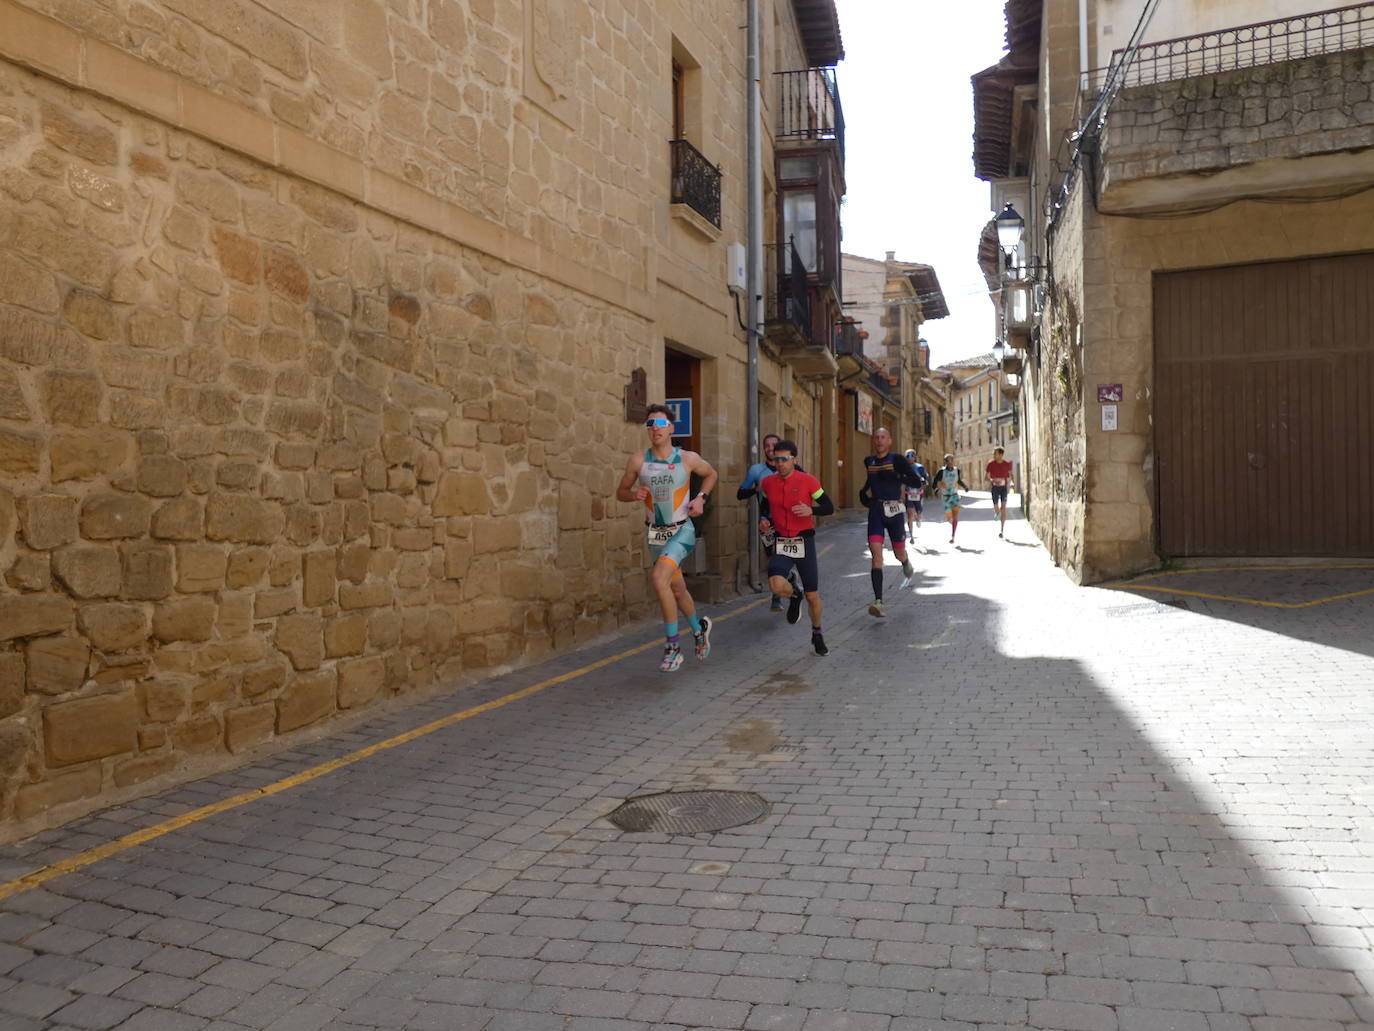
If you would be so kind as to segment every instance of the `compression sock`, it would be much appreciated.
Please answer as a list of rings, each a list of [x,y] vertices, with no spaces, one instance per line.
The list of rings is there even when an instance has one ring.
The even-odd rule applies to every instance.
[[[883,597],[883,571],[880,569],[870,569],[870,575],[875,599],[881,601]]]
[[[695,611],[690,614],[688,614],[686,618],[693,633],[700,633],[702,629],[700,621]]]
[[[679,642],[679,625],[677,621],[673,621],[664,623],[665,638],[668,644],[676,646]]]

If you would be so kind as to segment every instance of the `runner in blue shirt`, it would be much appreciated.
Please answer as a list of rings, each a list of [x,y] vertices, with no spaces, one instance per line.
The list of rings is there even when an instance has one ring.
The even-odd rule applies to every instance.
[[[923,491],[928,479],[927,473],[923,465],[917,461],[916,451],[909,449],[903,454],[908,463],[916,473],[920,481],[920,486],[913,487],[907,484],[904,488],[908,543],[914,543],[914,529],[920,529],[923,512]]]

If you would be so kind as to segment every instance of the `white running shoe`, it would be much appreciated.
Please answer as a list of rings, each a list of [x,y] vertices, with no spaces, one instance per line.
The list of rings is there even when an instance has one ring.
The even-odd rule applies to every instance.
[[[694,634],[696,659],[700,661],[706,659],[711,651],[710,635],[712,628],[712,621],[707,616],[701,616],[699,621],[702,628],[700,632]]]

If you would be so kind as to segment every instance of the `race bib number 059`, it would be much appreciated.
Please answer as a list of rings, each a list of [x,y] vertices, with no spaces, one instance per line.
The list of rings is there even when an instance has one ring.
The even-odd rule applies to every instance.
[[[892,501],[883,501],[883,510],[884,516],[889,518],[901,514],[904,508],[903,503],[899,500]]]
[[[647,530],[647,543],[650,548],[662,548],[674,536],[677,531],[678,527],[649,527]]]
[[[806,556],[805,538],[799,537],[777,537],[775,553],[789,558],[800,559]]]

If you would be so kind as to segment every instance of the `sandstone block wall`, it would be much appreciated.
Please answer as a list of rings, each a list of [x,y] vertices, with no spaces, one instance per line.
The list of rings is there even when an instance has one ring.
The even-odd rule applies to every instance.
[[[1362,49],[1122,90],[1113,106],[1104,147],[1104,179],[1108,184],[1158,176],[1213,172],[1267,159],[1287,159],[1374,147],[1374,49]]]
[[[642,444],[642,431],[625,423],[622,391],[634,367],[648,369],[651,395],[661,389],[665,341],[701,359],[703,450],[730,484],[744,474],[744,348],[723,283],[725,243],[743,238],[742,46],[729,1],[355,0],[334,4],[281,0],[0,0],[0,838],[17,836],[170,781],[233,763],[237,755],[395,695],[536,657],[641,617],[646,596],[642,542],[629,509],[610,500],[627,451]],[[668,215],[671,53],[681,43],[700,61],[701,143],[723,170],[724,226],[718,241],[695,235]],[[711,568],[731,572],[751,533],[743,508],[724,502],[707,519]],[[805,65],[790,2],[764,3],[769,60]],[[780,415],[817,436],[835,417],[801,390]]]
[[[1368,192],[1339,200],[1316,203],[1236,203],[1207,214],[1183,219],[1123,219],[1089,213],[1083,237],[1087,287],[1084,319],[1085,407],[1091,411],[1085,425],[1089,507],[1085,518],[1083,579],[1092,582],[1157,566],[1153,434],[1154,341],[1152,280],[1154,272],[1291,259],[1317,255],[1374,250],[1374,196]],[[1096,412],[1095,385],[1100,382],[1124,384],[1118,431],[1102,431]]]
[[[1024,452],[1023,489],[1029,488],[1031,525],[1058,565],[1077,582],[1083,579],[1084,531],[1087,458],[1084,442],[1083,346],[1085,290],[1092,273],[1084,268],[1083,217],[1084,194],[1081,180],[1067,204],[1053,242],[1050,258],[1055,276],[1042,323],[1038,354],[1029,350],[1025,356],[1023,386],[1019,399]]]
[[[644,318],[94,95],[0,62],[0,826],[7,837],[139,790],[139,785],[230,761],[234,754],[382,698],[542,653],[617,626],[644,595],[641,543],[622,506],[607,502],[636,431],[624,424],[621,392],[628,368],[649,364],[650,337]]]

